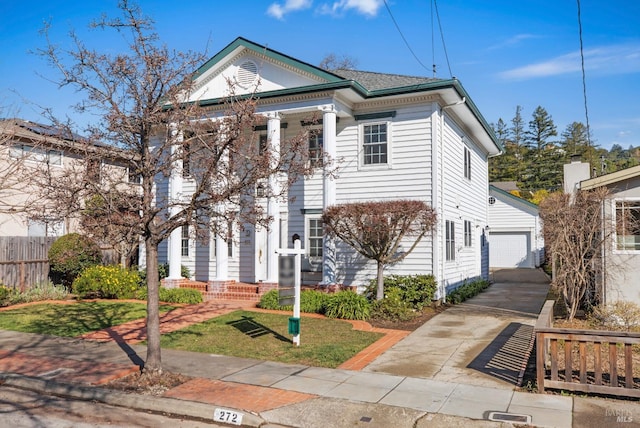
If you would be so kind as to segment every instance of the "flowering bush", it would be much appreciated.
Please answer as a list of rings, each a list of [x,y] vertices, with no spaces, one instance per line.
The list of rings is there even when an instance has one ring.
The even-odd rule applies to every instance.
[[[74,282],[72,288],[74,293],[82,297],[93,296],[97,297],[123,299],[134,298],[141,284],[140,277],[136,271],[128,270],[123,269],[117,266],[93,266],[84,270]]]

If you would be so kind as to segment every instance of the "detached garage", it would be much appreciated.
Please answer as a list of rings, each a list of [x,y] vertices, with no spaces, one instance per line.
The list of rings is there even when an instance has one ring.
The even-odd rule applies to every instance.
[[[544,248],[541,232],[541,227],[538,209],[537,205],[529,202],[495,186],[490,184],[488,206],[489,230],[489,262],[490,268],[536,268],[542,263]]]

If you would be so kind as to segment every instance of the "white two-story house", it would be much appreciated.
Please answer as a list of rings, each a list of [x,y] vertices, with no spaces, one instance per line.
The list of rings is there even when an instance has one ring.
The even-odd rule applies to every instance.
[[[317,272],[317,283],[363,286],[376,276],[376,264],[359,256],[347,246],[324,235],[321,214],[327,206],[358,201],[412,199],[425,201],[437,211],[438,223],[435,231],[422,240],[416,249],[399,264],[386,268],[385,274],[433,274],[439,283],[439,297],[465,281],[488,276],[488,158],[500,154],[501,147],[488,124],[458,80],[407,76],[349,70],[327,71],[239,37],[206,62],[196,73],[196,88],[189,99],[211,108],[212,116],[228,94],[228,81],[236,82],[236,93],[256,93],[258,112],[268,118],[264,136],[277,146],[280,140],[300,132],[306,119],[314,114],[322,118],[309,134],[308,148],[312,157],[324,153],[336,162],[337,175],[322,174],[322,162],[318,162],[318,174],[298,182],[291,188],[289,201],[267,201],[273,222],[269,230],[246,229],[232,240],[213,238],[209,244],[193,242],[186,231],[177,230],[160,250],[160,261],[188,266],[194,279],[207,282],[234,281],[252,283],[276,283],[278,278],[277,248],[292,247],[292,236],[300,237],[304,253],[303,271]],[[188,192],[189,181],[185,179],[183,191]]]

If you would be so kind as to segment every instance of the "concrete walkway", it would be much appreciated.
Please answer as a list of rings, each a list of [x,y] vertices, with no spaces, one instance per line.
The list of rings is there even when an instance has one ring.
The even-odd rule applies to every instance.
[[[430,320],[371,363],[363,370],[373,372],[430,379],[441,381],[505,389],[513,389],[521,380],[532,345],[533,326],[549,290],[549,279],[542,271],[531,269],[504,269],[492,273],[493,284],[481,294],[461,304],[452,307]]]
[[[55,337],[0,330],[0,385],[16,386],[51,394],[77,397],[141,410],[168,413],[181,417],[211,420],[216,409],[227,409],[242,415],[242,426],[335,427],[507,427],[514,423],[548,427],[578,427],[574,421],[598,421],[610,426],[616,421],[616,415],[622,413],[636,421],[640,419],[638,403],[599,400],[599,407],[579,398],[555,395],[539,395],[516,391],[513,385],[518,361],[522,359],[520,345],[513,347],[509,341],[511,324],[530,326],[548,285],[533,271],[495,272],[495,284],[485,293],[461,306],[449,309],[398,342],[362,370],[330,369],[162,349],[163,366],[166,370],[183,373],[193,379],[156,397],[123,393],[95,386],[111,378],[135,371],[146,353],[146,347],[135,344],[138,334],[129,335],[125,327],[107,341]],[[197,309],[199,315],[215,316],[211,307]],[[419,348],[431,354],[431,359],[419,357]],[[175,319],[185,320],[189,315],[185,312]],[[133,341],[113,340],[118,337],[129,337]],[[454,343],[454,335],[464,336]]]

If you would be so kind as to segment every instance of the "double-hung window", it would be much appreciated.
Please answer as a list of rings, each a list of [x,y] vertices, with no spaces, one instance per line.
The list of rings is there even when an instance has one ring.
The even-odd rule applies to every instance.
[[[467,247],[471,247],[472,245],[472,232],[471,221],[465,219],[464,224],[464,246]]]
[[[314,258],[323,257],[323,221],[319,218],[310,218],[308,225],[308,245],[309,257]]]
[[[181,241],[181,256],[183,256],[188,257],[189,255],[190,237],[189,230],[189,225],[184,225],[186,226],[182,226]]]
[[[451,261],[455,260],[455,222],[447,220],[445,223],[445,245],[446,261]]]
[[[640,200],[633,201],[619,200],[615,202],[616,241],[616,250],[640,251]]]
[[[376,123],[374,124],[367,124],[363,125],[363,164],[367,165],[388,164],[388,134],[387,123]]]
[[[322,129],[314,129],[309,131],[308,150],[308,154],[309,158],[310,166],[315,167],[323,167],[323,133]]]

